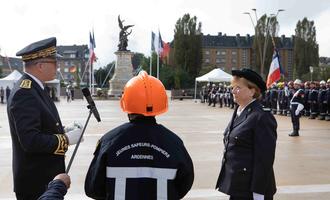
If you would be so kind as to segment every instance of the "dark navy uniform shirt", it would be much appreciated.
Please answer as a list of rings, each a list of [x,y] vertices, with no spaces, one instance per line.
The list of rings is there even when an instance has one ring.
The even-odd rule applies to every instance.
[[[157,200],[162,199],[175,200],[183,198],[190,189],[193,183],[194,178],[193,163],[181,139],[175,134],[163,126],[156,123],[155,117],[142,117],[142,119],[138,119],[122,125],[114,129],[106,134],[101,138],[94,154],[94,158],[90,166],[86,177],[85,186],[85,191],[88,196],[95,199],[103,199],[112,200],[118,198],[128,200]]]

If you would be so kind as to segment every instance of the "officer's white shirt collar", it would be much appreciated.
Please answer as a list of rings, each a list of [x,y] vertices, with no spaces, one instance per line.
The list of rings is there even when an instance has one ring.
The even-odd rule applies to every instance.
[[[25,73],[35,80],[41,88],[43,90],[44,90],[44,86],[42,82],[37,78],[31,74],[27,72],[25,72]]]
[[[242,108],[240,107],[238,108],[236,113],[237,117],[240,116],[240,115],[248,105],[249,105],[257,99],[252,99],[246,106]]]

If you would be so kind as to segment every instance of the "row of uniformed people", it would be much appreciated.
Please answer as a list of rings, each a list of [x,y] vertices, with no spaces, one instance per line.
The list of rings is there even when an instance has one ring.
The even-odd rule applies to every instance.
[[[220,82],[217,86],[215,83],[207,83],[207,85],[203,86],[201,91],[200,93],[201,103],[208,103],[208,107],[209,106],[213,105],[214,108],[217,103],[219,103],[219,108],[225,107],[229,107],[233,109],[235,104],[232,92],[232,87],[224,84]]]
[[[330,121],[330,79],[327,80],[327,82],[323,81],[317,82],[315,81],[302,83],[301,80],[298,79],[294,81],[290,81],[286,84],[282,82],[272,85],[270,89],[267,90],[263,99],[263,105],[271,110],[273,114],[286,115],[290,116],[290,103],[292,99],[294,94],[297,90],[302,89],[304,93],[303,98],[303,102],[304,108],[302,111],[302,115],[309,117],[310,119],[314,119],[317,117],[321,120],[325,120]]]

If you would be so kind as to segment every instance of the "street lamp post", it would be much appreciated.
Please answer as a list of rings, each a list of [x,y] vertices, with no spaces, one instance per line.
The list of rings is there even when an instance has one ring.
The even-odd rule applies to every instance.
[[[311,77],[311,81],[313,81],[313,66],[310,66],[309,69],[310,69]]]

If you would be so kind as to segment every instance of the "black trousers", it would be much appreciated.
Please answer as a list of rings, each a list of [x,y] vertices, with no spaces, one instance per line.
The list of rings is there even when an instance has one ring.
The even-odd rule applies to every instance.
[[[36,200],[44,193],[36,194],[32,194],[34,195],[28,194],[20,194],[16,193],[16,199],[19,200]]]
[[[253,196],[251,194],[251,197],[240,197],[230,196],[229,200],[253,200]],[[264,200],[273,200],[273,197],[267,197],[265,196]]]
[[[295,112],[297,108],[298,105],[297,104],[293,104],[291,107],[291,119],[293,126],[293,130],[299,131],[300,127],[300,123],[299,119],[300,117],[300,113],[297,117],[295,113]]]

